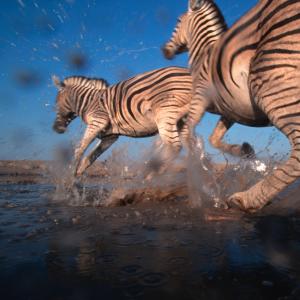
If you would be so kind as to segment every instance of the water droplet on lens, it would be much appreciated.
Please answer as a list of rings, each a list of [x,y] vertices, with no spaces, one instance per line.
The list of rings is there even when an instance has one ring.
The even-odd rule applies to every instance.
[[[161,286],[165,284],[167,280],[167,276],[163,273],[148,273],[143,276],[142,276],[140,280],[142,285],[152,287],[157,287]]]
[[[187,260],[185,257],[171,257],[168,261],[169,264],[176,265],[181,265],[186,264]]]
[[[144,287],[141,285],[137,284],[132,286],[126,287],[123,291],[124,295],[130,298],[134,298],[143,296],[144,294]]]
[[[143,273],[143,268],[139,265],[128,265],[126,266],[121,269],[121,273],[125,275],[133,276],[138,275],[142,273]]]

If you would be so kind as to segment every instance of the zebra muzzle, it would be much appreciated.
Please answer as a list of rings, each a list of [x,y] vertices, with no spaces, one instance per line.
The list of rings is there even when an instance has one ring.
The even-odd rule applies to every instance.
[[[55,122],[53,126],[53,130],[58,133],[61,134],[65,132],[67,127],[66,128],[65,124],[63,124],[60,122]]]
[[[170,60],[174,58],[175,54],[175,52],[171,49],[165,45],[166,46],[161,47],[163,48],[161,49],[165,58]]]

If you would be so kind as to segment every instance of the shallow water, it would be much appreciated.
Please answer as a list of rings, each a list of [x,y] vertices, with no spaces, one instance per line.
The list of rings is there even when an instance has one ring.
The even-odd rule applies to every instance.
[[[184,201],[175,201],[160,203],[147,203],[117,207],[72,206],[53,200],[54,186],[38,184],[33,185],[4,184],[0,185],[0,287],[2,299],[151,299],[157,297],[167,299],[299,299],[300,293],[300,215],[296,211],[278,214],[271,210],[255,215],[249,215],[217,209],[190,208]],[[296,197],[297,191],[289,197]],[[275,212],[284,211],[276,208]]]

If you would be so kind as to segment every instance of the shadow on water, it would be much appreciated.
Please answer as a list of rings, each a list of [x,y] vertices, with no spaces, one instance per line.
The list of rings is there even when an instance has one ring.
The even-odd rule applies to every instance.
[[[181,197],[177,198],[175,193],[165,201],[158,201],[163,192],[152,199],[150,192],[137,193],[131,205],[119,206],[108,206],[102,205],[116,186],[128,194],[132,189],[165,190],[174,182],[177,186],[183,183],[188,173],[199,176],[199,172],[187,171],[181,164],[183,157],[173,164],[168,175],[158,177],[149,183],[143,183],[140,179],[141,174],[133,170],[141,170],[140,162],[132,162],[122,148],[123,157],[118,149],[106,162],[110,175],[101,170],[103,177],[86,177],[78,191],[77,202],[71,196],[58,198],[58,184],[63,185],[67,181],[59,181],[63,176],[53,176],[53,168],[50,173],[55,182],[50,184],[0,184],[0,288],[3,299],[149,299],[156,297],[167,299],[299,299],[300,259],[300,213],[295,208],[299,187],[289,191],[282,197],[285,204],[281,206],[277,203],[254,215],[228,211],[216,208],[212,197],[222,197],[232,192],[232,181],[240,184],[235,188],[244,188],[275,166],[255,160],[235,165],[222,165],[222,172],[213,170],[210,174],[200,171],[201,176],[216,177],[208,190],[197,188],[197,195],[201,194],[201,205],[191,206],[188,201],[189,186],[182,187]],[[214,164],[207,157],[192,167],[204,169]],[[69,159],[68,151],[59,153],[64,161]],[[146,201],[137,201],[139,197],[146,197]],[[101,191],[96,188],[102,181]],[[59,193],[67,192],[59,189]],[[61,169],[57,174],[63,174]]]

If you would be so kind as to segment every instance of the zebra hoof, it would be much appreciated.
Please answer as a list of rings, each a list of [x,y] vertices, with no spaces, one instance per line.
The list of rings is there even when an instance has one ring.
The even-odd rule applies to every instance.
[[[237,209],[245,211],[247,211],[247,205],[246,200],[243,194],[245,194],[242,192],[240,193],[236,193],[234,194],[228,199],[227,204],[230,209]]]
[[[75,172],[75,176],[78,177],[82,176],[85,172],[87,168],[91,165],[89,161],[86,157],[84,157]]]
[[[253,202],[252,205],[247,198],[247,194],[244,192],[239,192],[241,193],[236,193],[234,194],[226,201],[229,208],[230,209],[236,209],[251,213],[253,213],[260,209],[260,207],[256,207]]]
[[[249,143],[245,142],[244,142],[241,147],[241,156],[245,158],[254,158],[255,156],[255,152],[253,148]]]
[[[85,168],[83,167],[79,167],[75,172],[75,177],[79,177],[82,176],[85,170]]]
[[[165,47],[161,47],[163,48],[161,49],[165,58],[169,60],[172,60],[174,57],[174,51],[173,51],[167,47],[163,46]]]

